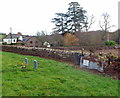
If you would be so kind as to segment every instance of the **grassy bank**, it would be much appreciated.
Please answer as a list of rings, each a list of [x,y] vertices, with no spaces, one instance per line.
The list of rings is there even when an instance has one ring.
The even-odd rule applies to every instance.
[[[80,70],[78,70],[69,65],[71,64],[58,62],[53,60],[49,60],[37,57],[31,56],[20,55],[13,53],[6,52],[2,52],[2,85],[3,83],[2,92],[3,96],[117,96],[118,94],[118,81],[116,80],[112,80],[111,78],[107,78],[99,76]],[[28,58],[29,62],[29,64],[26,69],[21,69],[21,65],[24,65],[24,58]],[[33,69],[33,60],[37,60],[38,62],[38,69]]]

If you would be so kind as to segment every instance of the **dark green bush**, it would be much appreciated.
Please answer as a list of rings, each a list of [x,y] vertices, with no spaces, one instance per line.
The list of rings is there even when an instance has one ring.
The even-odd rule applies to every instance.
[[[12,43],[9,45],[16,45],[18,43]]]
[[[7,45],[7,42],[4,42],[3,45]]]
[[[26,44],[25,43],[21,43],[22,46]]]
[[[105,41],[105,45],[109,46],[113,46],[117,45],[115,41],[111,40],[109,41]]]

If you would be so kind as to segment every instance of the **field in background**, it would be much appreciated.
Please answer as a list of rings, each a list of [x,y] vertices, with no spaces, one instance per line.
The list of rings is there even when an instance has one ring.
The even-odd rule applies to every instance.
[[[3,38],[7,35],[4,35],[0,34],[0,42],[2,42],[2,38]]]
[[[0,38],[6,37],[5,36],[5,35],[0,34]]]
[[[53,60],[49,60],[37,57],[31,56],[20,55],[13,53],[6,52],[2,52],[2,86],[3,84],[2,91],[2,95],[5,96],[117,96],[118,94],[118,80],[113,80],[113,79],[100,76],[92,74],[88,72],[80,70],[75,69],[72,65],[65,63],[58,62]],[[24,65],[24,58],[28,58],[29,62],[29,64],[26,69],[21,69],[21,65]],[[39,64],[38,65],[38,69],[33,69],[33,60],[37,60]]]

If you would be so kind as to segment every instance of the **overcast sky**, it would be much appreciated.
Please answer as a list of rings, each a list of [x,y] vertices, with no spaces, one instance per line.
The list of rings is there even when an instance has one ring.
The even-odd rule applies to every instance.
[[[83,9],[87,11],[88,16],[92,15],[92,13],[95,17],[96,22],[95,23],[92,27],[91,30],[97,30],[101,28],[99,28],[99,24],[100,16],[105,12],[106,12],[110,15],[111,25],[116,25],[116,27],[112,29],[112,31],[117,30],[118,26],[118,1],[120,0],[0,0],[0,32],[7,33],[7,35],[10,31],[10,27],[12,27],[13,33],[22,32],[20,33],[31,35],[35,35],[37,31],[39,31],[43,30],[48,32],[52,32],[52,28],[54,28],[54,24],[52,22],[51,24],[51,19],[55,17],[55,13],[64,12],[62,13],[66,12],[69,6],[68,4],[71,2],[78,2]]]

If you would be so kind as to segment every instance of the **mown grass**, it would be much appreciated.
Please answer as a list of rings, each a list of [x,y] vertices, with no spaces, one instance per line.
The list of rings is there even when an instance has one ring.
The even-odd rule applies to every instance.
[[[74,67],[70,66],[70,64],[58,62],[53,60],[49,60],[37,57],[31,56],[20,55],[12,53],[6,52],[2,52],[2,95],[5,96],[118,96],[118,81],[110,78],[107,78],[92,74],[89,73],[84,71],[75,69]],[[24,58],[28,58],[29,62],[29,64],[25,70],[21,69],[20,70],[20,66],[16,66],[24,62]],[[38,69],[33,69],[33,60],[37,60],[39,64],[38,65]]]
[[[6,37],[5,36],[5,35],[0,34],[0,38]]]

